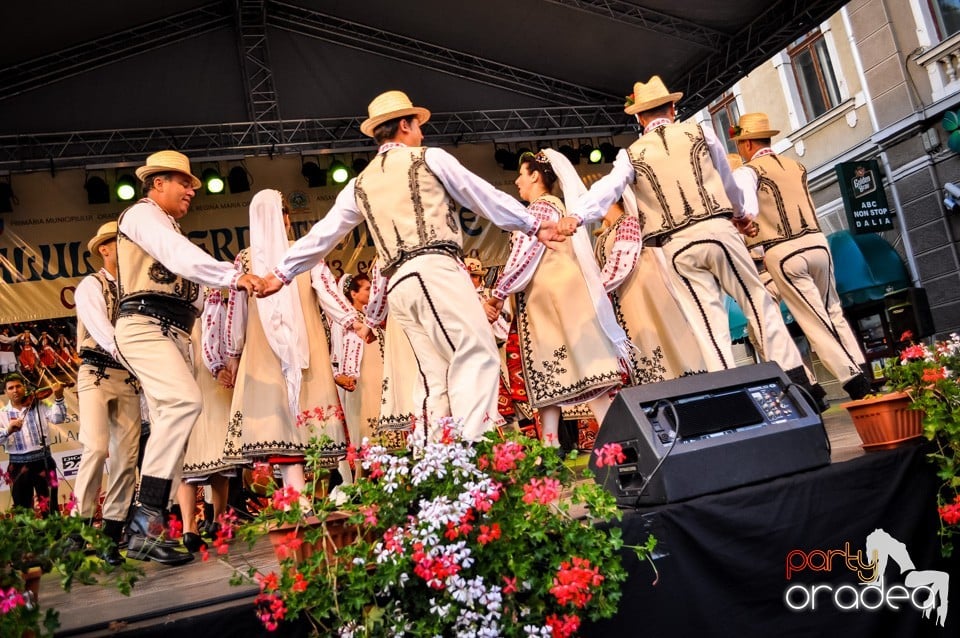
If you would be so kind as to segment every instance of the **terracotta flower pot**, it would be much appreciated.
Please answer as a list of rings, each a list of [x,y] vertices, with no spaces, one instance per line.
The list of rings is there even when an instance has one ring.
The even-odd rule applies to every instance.
[[[896,392],[879,396],[849,402],[842,405],[849,413],[860,437],[865,450],[881,450],[894,448],[907,441],[923,436],[923,412],[910,409],[911,400],[908,394],[901,392]]]
[[[292,555],[298,564],[302,562],[316,551],[326,551],[329,559],[333,559],[338,549],[354,541],[358,535],[357,526],[347,523],[348,515],[340,512],[335,512],[326,517],[327,534],[315,544],[306,542],[304,536],[307,530],[322,525],[318,517],[311,517],[303,521],[298,525],[282,525],[272,528],[269,532],[269,537],[278,560],[282,560],[287,556]],[[295,533],[295,538],[301,541],[300,547],[291,552],[287,548],[291,533]]]

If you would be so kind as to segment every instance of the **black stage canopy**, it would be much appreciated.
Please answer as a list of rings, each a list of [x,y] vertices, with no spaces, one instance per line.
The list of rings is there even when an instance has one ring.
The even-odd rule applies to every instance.
[[[18,172],[140,160],[151,151],[173,146],[199,157],[296,153],[304,150],[373,148],[357,127],[371,98],[384,90],[399,88],[435,113],[426,130],[430,144],[611,136],[631,129],[621,107],[634,82],[659,73],[672,91],[683,91],[682,113],[694,113],[763,61],[840,9],[844,0],[412,0],[404,3],[393,0],[166,0],[162,3],[52,0],[40,3],[4,2],[0,8],[0,170]]]

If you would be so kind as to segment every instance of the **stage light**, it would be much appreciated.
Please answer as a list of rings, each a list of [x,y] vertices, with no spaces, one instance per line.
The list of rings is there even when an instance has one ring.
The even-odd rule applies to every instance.
[[[587,140],[581,140],[579,147],[579,151],[580,155],[588,161],[588,163],[597,163],[592,161],[592,155],[596,149],[591,141]]]
[[[19,203],[12,189],[12,185],[8,177],[6,181],[0,182],[0,213],[9,213],[13,212],[13,203]]]
[[[211,167],[203,170],[201,177],[205,190],[207,194],[219,194],[223,192],[225,187],[224,181],[220,173],[218,168]]]
[[[137,184],[136,180],[130,174],[125,174],[117,178],[115,189],[117,197],[120,201],[130,201],[136,196]]]
[[[244,165],[240,164],[232,167],[228,173],[227,180],[229,187],[231,193],[237,193],[248,192],[250,189],[250,177]]]
[[[592,148],[587,155],[589,164],[598,164],[602,161],[603,157],[602,151],[598,148]]]
[[[327,171],[321,168],[317,162],[313,160],[307,160],[302,163],[301,173],[305,178],[308,184],[308,187],[313,188],[326,186],[327,182]]]
[[[349,178],[349,171],[346,165],[342,162],[336,159],[331,162],[328,171],[334,183],[339,184],[345,183]]]
[[[565,156],[571,164],[575,165],[579,164],[580,160],[580,155],[578,151],[574,149],[572,145],[568,144],[564,144],[558,148],[558,152]]]
[[[87,192],[88,204],[104,204],[110,202],[110,191],[109,186],[106,181],[102,177],[95,175],[89,175],[85,181],[84,188]]]
[[[604,142],[599,145],[599,150],[602,155],[602,159],[604,163],[612,163],[615,159],[620,149],[610,142]]]
[[[500,147],[495,150],[494,160],[505,170],[515,171],[518,167],[518,157],[516,153],[505,147]]]

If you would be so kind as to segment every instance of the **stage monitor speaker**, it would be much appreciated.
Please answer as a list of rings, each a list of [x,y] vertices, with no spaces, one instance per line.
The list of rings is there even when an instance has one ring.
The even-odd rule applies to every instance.
[[[920,339],[933,335],[935,331],[932,317],[926,292],[924,288],[912,287],[886,293],[884,297],[884,302],[891,334],[897,342],[905,331],[910,331],[915,339]]]
[[[629,507],[675,502],[830,464],[829,443],[818,411],[775,363],[764,363],[623,389],[613,402],[597,434],[594,451],[611,442],[621,445],[626,459],[617,465],[597,467],[597,453],[591,454],[589,466],[597,481],[615,496],[620,506]]]

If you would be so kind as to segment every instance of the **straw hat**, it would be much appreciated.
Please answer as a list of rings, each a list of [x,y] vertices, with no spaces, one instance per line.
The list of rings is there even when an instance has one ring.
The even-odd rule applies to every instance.
[[[771,129],[768,117],[764,112],[742,114],[736,127],[731,127],[730,134],[731,139],[736,140],[769,139],[781,131]]]
[[[117,221],[110,221],[100,226],[95,237],[89,240],[88,245],[88,249],[91,254],[96,254],[99,246],[109,241],[116,239],[118,232],[118,225]]]
[[[421,126],[430,119],[430,111],[421,107],[415,107],[405,93],[397,90],[393,90],[380,94],[371,101],[368,107],[368,119],[361,124],[360,129],[363,134],[372,137],[374,129],[379,125],[393,119],[416,114],[418,121]]]
[[[170,150],[165,150],[153,154],[148,157],[145,165],[136,169],[136,176],[144,183],[149,176],[159,173],[170,172],[178,172],[190,176],[192,181],[192,188],[197,189],[201,186],[202,181],[191,173],[189,160],[187,156],[176,151]]]
[[[488,271],[488,269],[484,268],[481,261],[479,259],[472,257],[466,257],[463,261],[467,270],[470,275],[477,275],[484,276]]]
[[[682,98],[683,92],[670,93],[659,76],[653,75],[647,83],[635,82],[633,95],[627,96],[627,102],[624,108],[626,114],[635,114],[669,103],[675,102]]]

